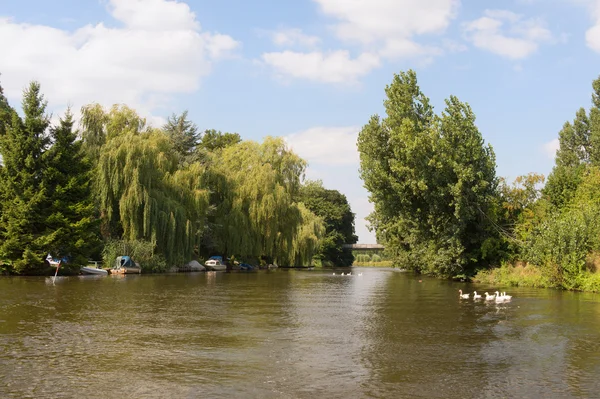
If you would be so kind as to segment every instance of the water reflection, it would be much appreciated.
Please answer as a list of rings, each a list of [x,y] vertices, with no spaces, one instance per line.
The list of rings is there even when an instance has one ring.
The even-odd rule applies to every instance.
[[[260,398],[369,397],[488,398],[521,397],[568,398],[594,397],[599,388],[597,376],[600,371],[600,304],[598,296],[542,290],[515,289],[510,304],[458,299],[458,291],[495,291],[494,287],[472,286],[430,279],[420,279],[390,270],[363,269],[363,276],[333,276],[331,272],[282,270],[265,273],[198,273],[177,275],[64,278],[51,285],[43,278],[0,278],[0,398],[80,397],[93,398],[148,398],[255,397]]]

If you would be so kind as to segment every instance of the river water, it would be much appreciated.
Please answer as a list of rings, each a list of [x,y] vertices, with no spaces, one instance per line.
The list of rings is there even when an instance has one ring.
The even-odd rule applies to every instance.
[[[458,299],[458,289],[495,292],[495,288],[421,278],[389,269],[354,269],[352,276],[332,275],[332,271],[281,270],[253,273],[200,273],[190,274],[59,278],[54,286],[49,278],[0,278],[0,398],[446,398],[579,398],[600,397],[600,296],[533,289],[512,289],[513,300],[508,305]]]

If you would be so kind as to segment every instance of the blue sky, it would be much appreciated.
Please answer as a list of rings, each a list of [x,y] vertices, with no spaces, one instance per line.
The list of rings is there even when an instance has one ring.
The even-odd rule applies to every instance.
[[[600,0],[325,0],[250,1],[244,0],[191,0],[178,2],[166,0],[4,0],[0,2],[0,79],[11,102],[18,103],[22,88],[32,79],[39,80],[56,116],[69,105],[76,109],[93,101],[106,105],[125,102],[159,125],[170,113],[186,110],[200,127],[240,133],[246,139],[261,140],[265,135],[285,136],[291,147],[311,163],[307,175],[347,195],[357,216],[356,227],[361,243],[375,242],[363,219],[372,209],[357,172],[356,134],[372,114],[383,112],[384,87],[396,72],[411,68],[417,71],[420,85],[440,113],[444,99],[453,94],[471,105],[478,118],[477,123],[486,141],[492,144],[497,155],[498,175],[512,178],[529,172],[550,173],[557,135],[564,122],[573,118],[577,108],[590,105],[591,83],[600,73]]]

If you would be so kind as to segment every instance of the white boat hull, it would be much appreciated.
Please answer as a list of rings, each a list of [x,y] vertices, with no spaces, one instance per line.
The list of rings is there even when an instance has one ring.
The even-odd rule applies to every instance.
[[[206,270],[213,271],[226,271],[226,265],[222,264],[218,265],[205,265],[206,269]]]
[[[209,260],[205,262],[205,264],[206,270],[211,271],[226,271],[227,267],[226,264],[217,259],[209,259]]]
[[[96,275],[108,275],[108,271],[101,269],[100,269],[93,267],[89,267],[85,266],[87,267],[81,267],[81,269],[80,269],[83,274]]]

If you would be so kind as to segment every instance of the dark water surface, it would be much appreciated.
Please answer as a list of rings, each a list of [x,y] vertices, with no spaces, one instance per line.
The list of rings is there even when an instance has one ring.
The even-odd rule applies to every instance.
[[[495,287],[483,287],[415,277],[392,270],[354,269],[363,276],[333,276],[331,271],[278,271],[254,273],[210,273],[114,277],[75,277],[58,279],[55,286],[46,278],[0,278],[0,398],[461,398],[581,398],[600,397],[600,296],[531,289],[511,289],[512,303],[496,305],[458,299],[458,290],[495,291]]]

